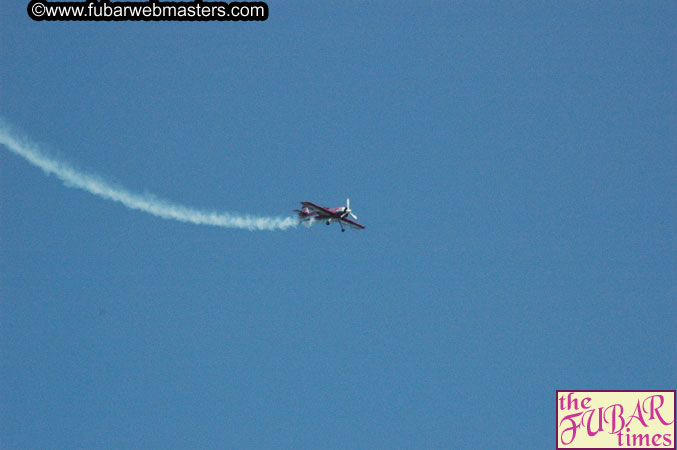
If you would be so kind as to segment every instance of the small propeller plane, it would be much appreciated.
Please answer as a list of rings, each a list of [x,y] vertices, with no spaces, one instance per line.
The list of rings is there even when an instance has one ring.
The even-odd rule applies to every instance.
[[[346,201],[346,206],[344,206],[333,208],[326,208],[307,201],[301,202],[304,207],[300,210],[294,210],[298,215],[299,220],[303,222],[316,220],[321,221],[325,221],[328,226],[333,222],[338,222],[341,227],[341,231],[345,232],[344,224],[356,229],[364,229],[364,226],[348,218],[349,215],[357,221],[357,216],[355,216],[350,208],[350,203],[349,198]]]

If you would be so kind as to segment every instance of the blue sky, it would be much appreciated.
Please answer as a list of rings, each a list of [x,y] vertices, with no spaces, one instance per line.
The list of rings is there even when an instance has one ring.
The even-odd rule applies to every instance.
[[[0,116],[57,156],[131,189],[194,207],[266,215],[287,215],[302,199],[337,207],[347,198],[367,230],[341,233],[335,225],[274,232],[250,232],[169,222],[69,188],[4,149],[0,153],[0,399],[0,443],[3,448],[550,448],[555,442],[555,389],[674,389],[677,378],[676,324],[677,114],[676,64],[677,8],[674,2],[432,2],[426,5],[409,2],[269,2],[269,20],[256,23],[37,23],[27,17],[25,1],[11,0],[0,11]]]

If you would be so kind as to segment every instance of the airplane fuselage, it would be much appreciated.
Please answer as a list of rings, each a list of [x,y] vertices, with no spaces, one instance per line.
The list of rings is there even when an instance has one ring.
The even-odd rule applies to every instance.
[[[342,231],[345,231],[344,224],[357,229],[363,229],[365,227],[347,217],[350,215],[354,216],[349,207],[349,200],[347,200],[347,205],[334,208],[326,208],[310,202],[301,202],[304,207],[300,210],[294,210],[297,214],[300,221],[304,222],[315,221],[324,221],[328,226],[333,222],[338,222],[341,227]]]

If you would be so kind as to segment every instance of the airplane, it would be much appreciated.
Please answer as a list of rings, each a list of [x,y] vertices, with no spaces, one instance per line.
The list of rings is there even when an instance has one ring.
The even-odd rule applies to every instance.
[[[301,202],[304,207],[300,210],[294,210],[298,215],[299,220],[303,222],[316,220],[320,221],[325,220],[327,225],[329,225],[333,222],[338,222],[341,227],[341,231],[345,232],[344,224],[356,229],[364,229],[364,226],[347,217],[350,216],[357,220],[357,216],[355,216],[350,208],[350,203],[349,198],[346,201],[346,206],[344,206],[333,208],[326,208],[307,201]]]

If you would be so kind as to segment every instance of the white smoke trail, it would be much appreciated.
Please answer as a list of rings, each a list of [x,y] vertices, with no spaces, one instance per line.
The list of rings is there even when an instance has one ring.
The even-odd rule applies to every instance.
[[[240,215],[227,212],[215,212],[199,210],[160,199],[148,194],[138,194],[107,181],[96,175],[79,170],[67,163],[50,156],[36,145],[25,138],[18,138],[4,121],[0,119],[0,142],[13,153],[23,158],[49,175],[53,175],[63,181],[65,185],[81,189],[99,197],[121,203],[128,208],[145,212],[161,218],[199,225],[204,225],[251,230],[285,230],[298,225],[298,221],[291,217],[259,217],[247,215]]]

